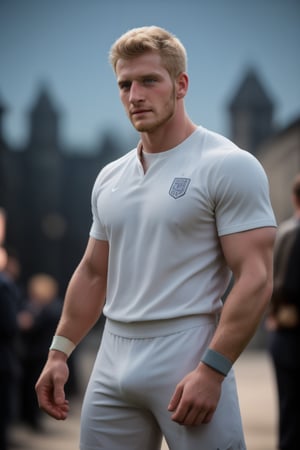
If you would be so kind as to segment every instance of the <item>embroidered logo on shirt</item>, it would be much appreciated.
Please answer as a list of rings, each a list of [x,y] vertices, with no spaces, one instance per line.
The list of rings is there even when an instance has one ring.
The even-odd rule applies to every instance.
[[[187,178],[174,178],[174,179],[171,186],[169,191],[169,195],[175,199],[176,199],[183,196],[186,192],[190,183],[191,179]]]

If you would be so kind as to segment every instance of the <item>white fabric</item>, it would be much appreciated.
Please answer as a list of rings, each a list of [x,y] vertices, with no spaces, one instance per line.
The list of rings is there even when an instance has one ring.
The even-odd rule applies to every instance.
[[[231,274],[225,263],[219,243],[219,236],[267,226],[276,226],[269,198],[268,182],[264,171],[259,162],[249,153],[240,149],[227,139],[202,127],[198,129],[176,148],[147,157],[149,167],[145,174],[138,154],[142,148],[133,150],[121,158],[107,165],[100,173],[95,183],[92,196],[93,223],[89,234],[94,238],[109,241],[109,269],[107,297],[104,313],[109,318],[124,322],[156,320],[203,314],[218,313],[222,307],[221,297],[227,287]]]
[[[72,341],[65,337],[57,335],[55,335],[50,346],[49,350],[56,350],[64,353],[69,357],[75,348],[76,347],[75,345]]]
[[[171,420],[172,413],[168,411],[168,405],[177,384],[183,377],[197,366],[215,331],[216,324],[212,317],[189,318],[153,322],[146,324],[128,324],[112,322],[109,318],[106,323],[102,341],[86,392],[82,409],[80,440],[80,450],[160,450],[162,434],[171,450],[219,449],[246,450],[245,446],[233,368],[222,383],[222,394],[211,423],[192,427],[181,426]]]

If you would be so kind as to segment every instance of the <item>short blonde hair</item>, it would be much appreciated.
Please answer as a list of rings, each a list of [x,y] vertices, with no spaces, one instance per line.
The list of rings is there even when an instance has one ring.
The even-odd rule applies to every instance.
[[[181,73],[186,71],[187,67],[187,57],[185,48],[177,37],[166,30],[156,26],[144,26],[146,27],[135,28],[128,31],[115,41],[110,50],[109,59],[114,71],[116,71],[116,66],[119,59],[128,59],[136,57],[148,52],[157,52],[161,57],[162,63],[173,79],[174,79]]]

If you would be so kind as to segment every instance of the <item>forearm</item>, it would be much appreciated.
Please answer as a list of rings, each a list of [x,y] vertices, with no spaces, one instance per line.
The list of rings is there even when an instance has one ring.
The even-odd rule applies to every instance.
[[[224,236],[220,240],[225,259],[234,276],[234,284],[225,302],[218,326],[209,347],[227,358],[234,363],[253,336],[269,304],[272,292],[273,284],[273,248],[276,231],[274,227],[265,227]]]
[[[256,279],[250,276],[248,280],[244,278],[235,283],[225,302],[218,326],[214,336],[209,347],[227,357],[233,364],[245,348],[253,336],[268,306],[272,290],[272,282],[270,278],[257,276]]]
[[[105,299],[106,287],[106,280],[99,275],[91,274],[85,265],[79,265],[71,279],[66,292],[62,314],[56,330],[56,335],[67,337],[76,345],[81,341],[97,321],[102,311]]]

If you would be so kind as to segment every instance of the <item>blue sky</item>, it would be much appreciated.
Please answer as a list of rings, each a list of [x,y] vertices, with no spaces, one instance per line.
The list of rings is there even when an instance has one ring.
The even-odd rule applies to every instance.
[[[108,62],[108,51],[115,39],[132,27],[155,24],[166,28],[178,36],[186,47],[189,59],[190,86],[186,101],[188,112],[195,122],[229,136],[227,105],[248,68],[256,69],[268,93],[275,101],[275,120],[282,127],[300,115],[300,60],[299,53],[300,31],[300,0],[153,0],[149,2],[126,0],[0,0],[0,100],[9,107],[5,122],[5,135],[11,144],[20,145],[27,136],[27,114],[42,84],[47,84],[57,107],[62,113],[62,137],[66,145],[92,147],[98,144],[103,130],[112,129],[122,140],[133,133],[120,102],[115,78]]]

